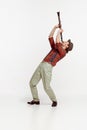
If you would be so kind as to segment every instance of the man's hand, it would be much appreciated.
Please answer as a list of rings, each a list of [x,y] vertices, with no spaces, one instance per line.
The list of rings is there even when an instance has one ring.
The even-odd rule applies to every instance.
[[[57,28],[61,28],[61,25],[58,24],[53,27]]]

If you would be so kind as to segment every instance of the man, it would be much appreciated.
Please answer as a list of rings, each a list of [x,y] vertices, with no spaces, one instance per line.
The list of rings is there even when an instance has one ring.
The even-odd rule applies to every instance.
[[[54,107],[57,106],[57,100],[55,95],[50,85],[51,78],[52,74],[52,70],[53,68],[59,60],[63,58],[68,52],[69,51],[71,51],[73,47],[73,43],[71,43],[71,40],[66,41],[62,42],[61,42],[60,38],[61,34],[63,31],[60,27],[59,25],[55,25],[50,33],[49,38],[48,38],[50,43],[51,49],[51,50],[48,54],[39,65],[33,75],[30,81],[30,87],[33,99],[32,101],[28,102],[27,103],[31,105],[35,104],[38,105],[40,104],[40,101],[38,96],[38,92],[36,86],[42,77],[42,80],[45,92],[46,92],[52,102],[52,105],[50,106]],[[54,39],[53,37],[56,29],[58,29],[58,32],[56,37],[56,41],[54,43]]]

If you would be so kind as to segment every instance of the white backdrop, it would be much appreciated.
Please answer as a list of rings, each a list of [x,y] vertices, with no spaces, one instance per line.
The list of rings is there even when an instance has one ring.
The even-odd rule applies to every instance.
[[[50,50],[50,46],[48,40],[48,36],[53,26],[58,23],[57,19],[57,15],[56,12],[59,11],[61,12],[61,16],[62,26],[64,30],[63,36],[65,41],[66,40],[71,37],[73,44],[74,42],[74,48],[72,52],[68,53],[66,57],[58,63],[56,67],[54,67],[53,71],[52,86],[57,95],[63,94],[76,95],[80,94],[82,95],[86,95],[87,93],[87,84],[86,80],[87,74],[87,63],[86,52],[87,48],[86,39],[87,29],[86,31],[87,21],[87,17],[86,13],[87,11],[86,4],[86,0],[71,0],[59,0],[40,0],[35,1],[33,0],[0,0],[0,94],[19,94],[17,95],[23,94],[31,96],[30,89],[29,91],[28,84],[30,79],[33,73],[37,66],[42,60]],[[43,94],[43,92],[42,88],[38,87],[39,91]],[[41,82],[38,86],[42,86]]]
[[[81,129],[87,130],[87,79],[86,81],[87,75],[87,57],[86,59],[87,51],[86,53],[87,47],[86,39],[87,29],[87,7],[86,0],[26,0],[0,0],[0,126],[1,130],[30,130],[28,129],[35,130],[46,130],[44,129],[51,130],[83,130]],[[41,106],[31,106],[27,105],[27,101],[32,99],[31,94],[29,87],[29,81],[34,71],[39,64],[51,49],[48,40],[48,36],[53,26],[58,23],[57,15],[57,11],[61,11],[61,16],[62,26],[64,31],[63,36],[64,40],[71,38],[73,43],[74,43],[74,47],[72,52],[68,53],[66,57],[57,63],[53,70],[53,75],[51,84],[53,89],[55,92],[58,99],[58,107],[53,109],[52,110],[50,102],[47,97],[48,96],[44,93],[42,82],[39,83],[38,86],[39,95],[41,100]]]

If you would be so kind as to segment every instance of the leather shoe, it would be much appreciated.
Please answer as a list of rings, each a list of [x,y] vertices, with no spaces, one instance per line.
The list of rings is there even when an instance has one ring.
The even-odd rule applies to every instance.
[[[26,102],[31,105],[35,105],[33,104],[39,105],[40,103],[40,101],[35,101],[33,100],[29,102]]]
[[[57,101],[53,101],[52,103],[52,107],[56,107],[57,105]]]

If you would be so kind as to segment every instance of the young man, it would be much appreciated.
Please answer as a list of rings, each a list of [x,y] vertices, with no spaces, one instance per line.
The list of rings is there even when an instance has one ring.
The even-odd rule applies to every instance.
[[[60,27],[59,25],[55,25],[50,33],[49,38],[48,38],[50,43],[51,49],[51,50],[39,65],[33,75],[30,81],[30,87],[33,99],[32,101],[28,102],[27,103],[31,105],[35,104],[39,105],[40,103],[40,101],[38,96],[38,92],[36,86],[42,77],[42,80],[45,92],[46,92],[52,102],[52,105],[50,106],[54,107],[57,106],[57,100],[55,95],[50,85],[51,78],[52,74],[52,70],[53,68],[59,60],[63,58],[68,52],[69,51],[71,51],[73,47],[73,43],[71,43],[71,40],[66,41],[62,42],[61,43],[60,36],[63,31]],[[56,37],[56,41],[54,43],[54,39],[53,37],[56,29],[58,29],[58,32]]]

